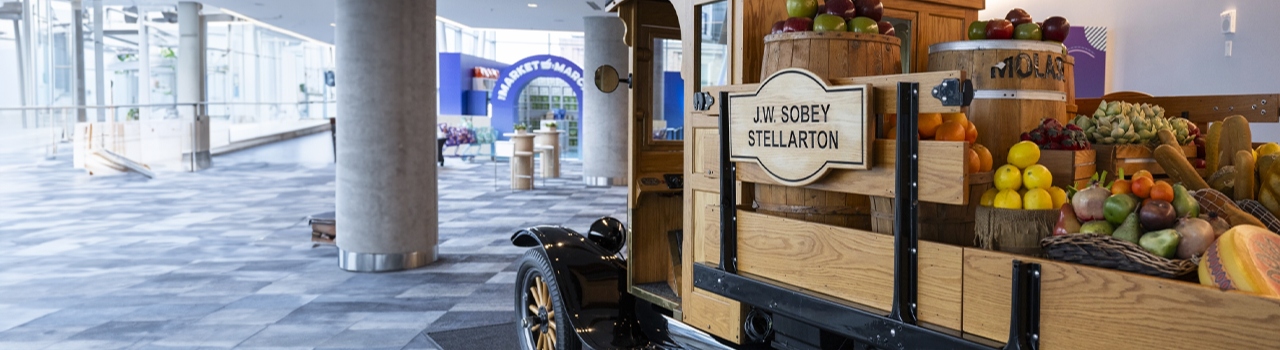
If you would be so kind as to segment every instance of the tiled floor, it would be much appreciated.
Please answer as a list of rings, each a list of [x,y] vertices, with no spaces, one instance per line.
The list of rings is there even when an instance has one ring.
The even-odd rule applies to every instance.
[[[511,322],[514,262],[524,250],[509,244],[508,238],[517,228],[544,223],[561,224],[581,230],[599,216],[611,215],[625,220],[625,188],[588,188],[581,184],[580,163],[564,163],[565,178],[545,180],[536,191],[513,192],[506,189],[506,163],[466,163],[451,157],[440,173],[440,261],[428,267],[399,273],[359,274],[337,270],[334,246],[311,247],[306,216],[334,209],[334,172],[327,134],[318,134],[214,158],[215,168],[196,173],[163,173],[151,180],[135,175],[92,177],[70,167],[69,155],[57,160],[36,160],[26,156],[0,155],[0,310],[0,349],[255,348],[345,348],[430,349],[438,347],[426,333]]]

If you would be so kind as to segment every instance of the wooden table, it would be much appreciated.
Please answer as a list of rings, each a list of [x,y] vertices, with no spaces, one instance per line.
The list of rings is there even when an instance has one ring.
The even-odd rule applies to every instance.
[[[513,146],[513,151],[510,163],[511,171],[511,188],[515,190],[528,190],[533,189],[533,161],[534,141],[535,135],[527,133],[504,133],[503,136],[509,137]]]
[[[551,147],[550,153],[545,153],[543,160],[542,173],[543,178],[558,178],[560,174],[560,135],[563,131],[556,130],[550,131],[541,130],[533,132],[535,133],[534,141],[535,145],[540,147],[545,146]]]

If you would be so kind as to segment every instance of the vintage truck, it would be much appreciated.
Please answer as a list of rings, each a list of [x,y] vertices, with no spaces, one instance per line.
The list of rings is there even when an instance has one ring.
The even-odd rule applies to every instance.
[[[918,140],[915,123],[918,113],[959,112],[974,100],[971,71],[928,71],[927,50],[931,45],[964,39],[965,28],[985,5],[984,0],[884,0],[884,16],[894,23],[902,56],[886,74],[846,74],[785,69],[766,73],[764,39],[774,21],[787,17],[781,0],[613,0],[607,7],[625,22],[631,55],[629,84],[620,88],[618,68],[602,67],[595,72],[596,86],[603,91],[629,94],[634,118],[629,121],[629,193],[627,222],[603,217],[584,232],[560,226],[536,226],[514,233],[512,243],[531,248],[520,262],[514,293],[520,342],[527,349],[629,349],[633,348],[748,349],[1280,349],[1280,300],[1221,290],[1192,283],[922,239],[919,220],[933,214],[920,211],[928,203],[966,207],[976,201],[970,185],[991,179],[969,172],[964,142]],[[678,39],[685,86],[683,140],[654,140],[652,112],[654,53]],[[887,115],[897,115],[896,135],[876,126]],[[837,195],[849,194],[876,199],[872,204]]]

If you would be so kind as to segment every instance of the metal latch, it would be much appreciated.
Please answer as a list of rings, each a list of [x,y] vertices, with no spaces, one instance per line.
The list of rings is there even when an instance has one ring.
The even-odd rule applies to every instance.
[[[942,83],[932,89],[932,96],[941,101],[943,106],[969,106],[974,96],[974,89],[970,80],[966,80],[962,81],[956,78],[944,79]]]

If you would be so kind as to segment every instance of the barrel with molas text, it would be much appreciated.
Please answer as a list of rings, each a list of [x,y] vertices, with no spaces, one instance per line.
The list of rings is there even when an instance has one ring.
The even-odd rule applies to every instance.
[[[972,40],[934,44],[929,47],[929,71],[965,70],[975,89],[974,99],[966,112],[969,119],[979,130],[977,142],[988,148],[997,162],[1003,163],[1009,148],[1020,141],[1021,133],[1034,129],[1045,118],[1054,118],[1065,124],[1067,120],[1067,87],[1074,87],[1072,70],[1068,69],[1069,57],[1062,43],[1019,40]]]

